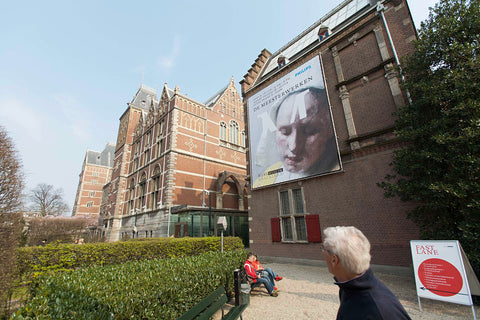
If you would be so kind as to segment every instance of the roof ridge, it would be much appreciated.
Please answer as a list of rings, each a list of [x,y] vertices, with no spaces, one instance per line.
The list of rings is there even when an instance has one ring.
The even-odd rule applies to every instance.
[[[271,55],[261,70],[253,85],[254,86],[266,75],[277,68],[277,64],[274,60],[281,54],[285,55],[286,59],[290,59],[310,45],[318,41],[318,36],[313,34],[312,33],[323,24],[328,23],[328,27],[332,30],[341,25],[363,10],[368,6],[371,7],[373,0],[345,0],[324,15],[278,50]],[[356,9],[352,11],[352,7]]]
[[[213,101],[227,90],[230,85],[231,81],[232,80],[230,80],[227,85],[218,91],[212,96],[208,99],[206,101],[204,104],[207,106],[213,103]]]
[[[303,31],[290,41],[275,52],[273,53],[271,57],[277,56],[279,54],[294,43],[310,32],[325,21],[339,11],[349,3],[356,0],[345,0],[342,2],[333,9],[328,12]]]

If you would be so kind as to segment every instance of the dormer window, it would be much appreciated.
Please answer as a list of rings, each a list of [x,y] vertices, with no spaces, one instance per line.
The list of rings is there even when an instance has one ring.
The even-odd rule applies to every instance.
[[[278,67],[279,69],[283,67],[289,62],[287,58],[285,56],[281,55],[280,55],[277,60]]]
[[[321,25],[319,30],[318,33],[319,41],[323,41],[324,39],[330,35],[330,30],[327,26],[323,25]]]

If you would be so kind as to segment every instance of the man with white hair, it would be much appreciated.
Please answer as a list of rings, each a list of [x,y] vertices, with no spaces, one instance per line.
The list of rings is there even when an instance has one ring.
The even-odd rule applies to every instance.
[[[326,228],[324,232],[323,248],[322,249],[329,272],[334,274],[335,284],[339,286],[340,306],[337,315],[337,320],[358,319],[387,319],[391,320],[402,319],[411,319],[406,311],[397,298],[379,279],[374,276],[370,266],[370,243],[363,233],[355,227],[342,227],[338,226]]]

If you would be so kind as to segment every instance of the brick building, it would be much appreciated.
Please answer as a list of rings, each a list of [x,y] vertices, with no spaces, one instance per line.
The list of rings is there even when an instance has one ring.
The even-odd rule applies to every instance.
[[[346,0],[275,53],[263,50],[241,82],[248,123],[248,173],[251,184],[249,203],[250,248],[261,255],[293,258],[320,259],[321,230],[329,226],[352,225],[363,231],[372,243],[372,264],[406,266],[411,263],[409,240],[418,238],[418,228],[405,216],[410,206],[397,199],[386,199],[378,185],[390,171],[393,151],[402,145],[394,135],[394,112],[408,101],[407,93],[400,88],[400,75],[396,70],[398,59],[413,50],[412,40],[416,39],[416,33],[406,0],[374,2],[367,0]]]
[[[165,84],[159,98],[154,90],[142,85],[121,117],[116,146],[112,178],[104,187],[105,195],[102,206],[99,228],[109,241],[116,241],[123,237],[198,236],[217,234],[216,225],[217,217],[226,215],[228,223],[226,234],[243,236],[244,241],[248,242],[248,228],[245,178],[246,170],[244,116],[243,105],[232,78],[228,85],[206,102],[201,103],[181,93],[177,86],[173,91]]]
[[[72,216],[83,215],[99,215],[100,207],[102,196],[102,190],[104,185],[110,180],[112,171],[115,144],[111,143],[108,143],[102,152],[87,150],[79,177],[79,182],[72,214]]]

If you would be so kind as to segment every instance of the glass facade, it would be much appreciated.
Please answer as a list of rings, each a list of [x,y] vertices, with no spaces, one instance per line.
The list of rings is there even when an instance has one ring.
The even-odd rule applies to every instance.
[[[224,231],[224,236],[236,236],[241,238],[245,247],[248,247],[249,240],[248,216],[247,212],[223,212],[209,211],[208,209],[204,211],[188,211],[172,214],[170,221],[170,232],[169,236],[182,237],[197,237],[220,236],[222,231],[218,228],[216,223],[219,217],[224,216],[226,217],[227,227]]]

